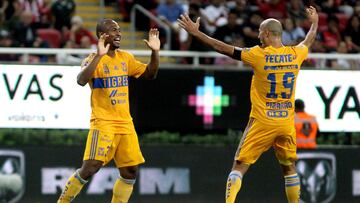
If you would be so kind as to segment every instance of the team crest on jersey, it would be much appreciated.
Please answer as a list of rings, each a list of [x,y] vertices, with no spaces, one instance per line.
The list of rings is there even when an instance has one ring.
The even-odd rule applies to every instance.
[[[121,62],[122,70],[125,72],[127,72],[127,66],[125,62]]]
[[[105,154],[104,149],[105,148],[101,147],[98,149],[98,155],[100,156],[104,156]]]
[[[107,64],[103,64],[103,68],[104,74],[109,74],[110,72],[110,71]]]

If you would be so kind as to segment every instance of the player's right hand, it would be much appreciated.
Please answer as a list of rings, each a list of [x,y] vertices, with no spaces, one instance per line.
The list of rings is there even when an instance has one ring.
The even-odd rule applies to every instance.
[[[102,56],[106,54],[107,54],[107,53],[109,49],[110,45],[109,43],[105,45],[105,41],[108,36],[109,38],[109,35],[105,33],[102,33],[98,41],[97,51],[98,55]]]

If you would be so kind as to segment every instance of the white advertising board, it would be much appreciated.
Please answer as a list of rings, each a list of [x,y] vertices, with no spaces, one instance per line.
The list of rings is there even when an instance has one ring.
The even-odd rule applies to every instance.
[[[360,71],[338,71],[332,70],[328,71],[322,70],[301,70],[298,77],[296,92],[296,98],[302,99],[305,104],[305,111],[310,114],[315,115],[319,124],[320,131],[329,132],[337,132],[342,131],[349,132],[360,131],[360,105],[359,101],[360,97]]]
[[[63,66],[31,65],[1,65],[0,70],[0,128],[55,128],[84,129],[89,128],[89,123],[91,111],[90,106],[90,89],[87,85],[83,87],[79,86],[76,81],[76,77],[80,69],[80,66]]]

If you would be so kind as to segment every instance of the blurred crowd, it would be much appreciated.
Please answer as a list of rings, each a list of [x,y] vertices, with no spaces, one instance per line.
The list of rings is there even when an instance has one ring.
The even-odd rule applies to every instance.
[[[166,42],[165,30],[160,30],[162,43],[170,43],[172,50],[210,51],[210,49],[197,41],[179,27],[176,20],[185,12],[195,21],[199,16],[201,20],[200,30],[226,43],[242,47],[249,47],[259,44],[258,31],[260,23],[267,18],[276,18],[282,22],[284,30],[282,38],[285,45],[295,45],[304,39],[310,25],[306,17],[305,8],[311,5],[315,6],[319,14],[319,30],[317,38],[310,51],[314,53],[360,53],[360,1],[356,0],[104,0],[107,5],[116,6],[123,16],[123,20],[129,22],[131,7],[136,4],[140,4],[157,16],[160,20],[171,28],[172,42]],[[52,48],[95,48],[97,40],[89,30],[84,27],[83,19],[75,14],[76,5],[74,0],[0,0],[0,47],[29,47]],[[319,67],[330,67],[344,69],[360,69],[359,60],[335,59],[333,60],[307,60],[308,66]],[[67,61],[76,63],[81,60],[83,56],[75,55],[60,55],[55,58],[47,56],[31,56],[30,61],[35,62]],[[136,24],[138,30],[146,31],[151,27],[158,26],[146,17],[138,13]],[[237,61],[227,58],[203,58],[200,63],[211,64],[237,64]],[[21,55],[7,54],[0,54],[0,61],[22,61]],[[192,63],[191,59],[184,59],[181,63]]]
[[[305,9],[310,5],[315,6],[319,14],[319,33],[315,42],[310,51],[313,53],[359,53],[360,49],[360,20],[360,1],[356,0],[190,0],[186,1],[172,0],[163,0],[159,1],[148,1],[143,6],[150,10],[172,29],[172,40],[171,44],[172,50],[183,50],[206,51],[210,49],[199,43],[180,28],[179,27],[176,20],[182,13],[187,12],[194,21],[201,16],[201,23],[200,30],[217,39],[236,46],[245,47],[250,47],[259,44],[258,33],[259,26],[262,21],[267,18],[276,18],[282,22],[284,30],[282,38],[285,45],[295,45],[304,39],[310,25],[307,19]],[[316,67],[329,67],[345,69],[360,69],[360,63],[355,60],[337,59],[335,60],[308,60],[306,65]],[[208,60],[204,59],[205,63],[228,64],[236,64],[237,62],[228,58],[221,58],[213,60]],[[142,4],[142,1],[130,0],[121,0],[123,4],[131,5],[137,3]],[[123,10],[123,16],[128,16],[127,12]],[[149,29],[143,25],[138,29]],[[163,42],[165,42],[165,36],[163,36]]]
[[[90,48],[96,45],[97,40],[90,31],[83,26],[83,21],[81,17],[74,15],[77,4],[72,0],[0,0],[0,47],[23,47],[46,48]],[[56,58],[42,55],[31,55],[29,61],[35,63],[56,61]],[[22,56],[15,54],[0,54],[0,61],[23,61]],[[67,60],[73,60],[77,62],[83,59],[81,56],[62,56],[60,55],[56,57],[62,57]]]

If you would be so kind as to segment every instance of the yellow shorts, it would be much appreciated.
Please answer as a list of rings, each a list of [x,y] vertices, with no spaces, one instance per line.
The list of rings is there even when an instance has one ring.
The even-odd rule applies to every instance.
[[[98,160],[103,162],[103,165],[105,165],[113,159],[114,159],[116,167],[121,168],[119,167],[133,166],[141,164],[145,162],[141,152],[139,144],[137,135],[135,130],[132,126],[130,133],[122,134],[115,133],[111,132],[107,132],[101,129],[91,128],[88,135],[86,145],[84,156],[83,160]]]
[[[275,154],[280,164],[285,165],[290,165],[297,160],[296,151],[296,133],[294,125],[271,126],[262,123],[253,118],[250,118],[249,122],[244,132],[243,136],[241,140],[234,159],[250,165],[251,164],[255,163],[262,153],[267,151],[272,145],[275,151]]]

